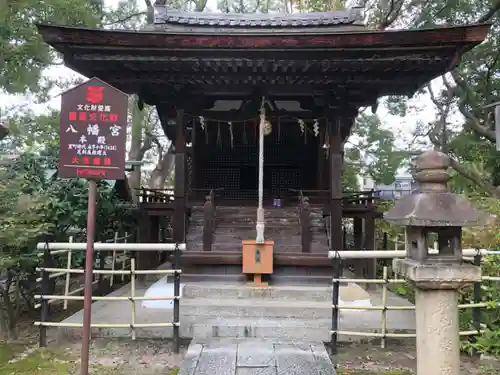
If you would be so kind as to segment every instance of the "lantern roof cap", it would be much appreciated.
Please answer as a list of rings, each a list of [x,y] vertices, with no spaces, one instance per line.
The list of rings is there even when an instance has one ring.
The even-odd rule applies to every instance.
[[[494,216],[473,207],[467,198],[459,194],[449,193],[447,185],[450,177],[447,171],[450,166],[450,158],[445,154],[435,150],[422,153],[416,160],[416,173],[415,178],[420,186],[419,192],[405,197],[397,201],[393,209],[383,215],[386,220],[395,224],[410,226],[444,227],[481,226],[489,223]]]

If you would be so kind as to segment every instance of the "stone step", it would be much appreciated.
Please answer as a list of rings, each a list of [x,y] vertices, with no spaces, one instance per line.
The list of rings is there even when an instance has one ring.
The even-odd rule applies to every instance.
[[[312,321],[308,321],[297,319],[234,319],[215,318],[201,322],[196,322],[192,324],[185,324],[185,329],[181,329],[186,337],[191,337],[195,340],[201,340],[215,338],[278,338],[284,340],[301,340],[301,342],[314,340],[326,342],[330,340],[331,319],[316,319]]]
[[[332,302],[328,301],[321,302],[307,301],[288,301],[272,300],[244,299],[218,299],[202,298],[191,299],[187,298],[182,300],[181,316],[194,316],[200,319],[220,317],[221,316],[228,318],[276,318],[325,319],[331,318],[332,312]]]
[[[256,220],[245,222],[234,222],[217,220],[216,224],[216,228],[251,228],[255,229]],[[282,228],[295,227],[299,228],[300,224],[298,220],[294,221],[281,222],[277,220],[266,220],[266,228]],[[204,222],[202,218],[201,220],[197,221],[190,220],[189,227],[204,227]],[[323,223],[316,224],[312,223],[309,227],[313,230],[317,229],[324,231],[324,227]]]
[[[241,221],[222,220],[218,220],[216,224],[217,228],[255,228],[256,222],[255,220]],[[266,229],[269,228],[286,228],[295,227],[299,228],[300,224],[298,220],[295,221],[289,220],[284,221],[284,219],[268,220],[266,219],[265,225]]]
[[[272,239],[276,241],[276,239],[286,239],[291,243],[295,242],[300,243],[301,239],[300,230],[288,230],[280,232],[265,229],[265,237],[268,239]],[[228,239],[235,238],[246,239],[255,237],[256,229],[254,228],[248,230],[228,231],[216,230],[214,234],[214,238],[223,238],[227,237]],[[187,239],[202,241],[203,237],[203,230],[192,229],[187,235]],[[323,232],[312,232],[312,241],[326,242],[327,238]]]
[[[239,286],[209,283],[205,285],[201,283],[186,284],[183,289],[183,298],[188,299],[208,297],[222,300],[229,299],[248,299],[292,301],[308,301],[319,302],[332,301],[333,290],[332,286],[319,287],[305,286],[272,286],[268,288],[256,288],[243,285]],[[356,284],[339,287],[340,299],[344,301],[366,300],[370,298],[368,293],[363,289]]]
[[[257,226],[251,225],[245,224],[247,225],[218,224],[216,227],[215,232],[225,233],[242,232],[255,231]],[[300,232],[300,227],[298,224],[290,225],[281,225],[272,224],[268,225],[265,225],[265,231],[270,233],[291,232]]]
[[[208,296],[204,298],[189,298],[188,284],[184,284],[183,295],[180,301],[180,332],[183,337],[248,337],[271,337],[284,338],[295,337],[302,339],[329,340],[332,309],[330,300],[322,302],[307,300],[274,300],[270,298],[231,298]],[[340,311],[339,329],[345,331],[372,332],[381,330],[381,311],[356,309]],[[126,324],[131,322],[131,306],[129,301],[94,301],[92,312],[92,323]],[[144,302],[137,302],[135,313],[136,323],[164,323],[173,321],[173,308],[146,307]],[[387,330],[392,331],[406,331],[415,329],[415,310],[388,310],[387,315]],[[171,337],[172,332],[171,327],[150,327],[135,329],[137,336],[142,338]],[[93,328],[92,337],[105,336],[130,337],[130,328],[113,328],[105,329]],[[391,293],[387,294],[387,304],[391,306],[408,306],[409,302]],[[83,314],[81,310],[65,320],[66,324],[81,324]],[[114,296],[130,296],[130,286],[128,285],[110,294]],[[371,305],[381,305],[382,296],[379,291],[371,293]],[[138,283],[135,293],[140,296],[145,295],[149,285]],[[61,332],[81,334],[81,328],[62,327]],[[220,296],[228,285],[221,287],[219,282],[216,287]],[[309,286],[312,297],[319,287]],[[214,288],[209,285],[200,285],[199,288]],[[300,293],[305,286],[295,287]],[[233,284],[234,288],[242,288],[241,284]],[[164,293],[172,294],[167,289]],[[318,289],[325,291],[327,287]],[[205,289],[207,293],[211,290]]]
[[[246,282],[246,276],[241,273],[241,266],[233,266],[229,267],[219,266],[205,266],[201,268],[202,273],[190,272],[190,268],[187,268],[185,273],[183,272],[181,277],[182,283],[206,283],[211,282],[219,285],[223,283],[241,284]],[[327,276],[323,274],[307,275],[292,275],[276,273],[272,277],[271,285],[274,286],[286,284],[287,285],[310,286],[317,286],[326,287],[331,284],[332,279],[331,275]],[[200,266],[196,266],[195,271],[200,271]],[[326,273],[330,273],[330,267],[327,267]],[[220,269],[220,273],[213,272],[218,269]]]
[[[316,319],[312,320],[296,319],[284,319],[266,318],[262,319],[228,318],[221,317],[207,318],[181,315],[180,322],[180,336],[184,338],[199,340],[209,339],[217,337],[224,338],[237,338],[252,337],[256,338],[297,339],[303,342],[316,340],[326,342],[330,341],[331,319]],[[375,315],[375,312],[355,312],[340,317],[339,330],[348,331],[380,332],[380,317]],[[156,338],[164,339],[173,337],[172,327],[135,328],[136,337],[149,339]],[[130,328],[92,328],[92,337],[105,337],[130,338],[131,332]],[[393,332],[411,332],[415,329],[414,314],[407,319],[388,319],[387,329]],[[82,329],[73,327],[62,327],[58,329],[59,339],[74,339],[81,338]],[[171,321],[172,310],[165,310],[157,309],[155,317],[147,320],[139,319],[136,322],[164,322]],[[338,342],[358,341],[364,338],[360,336],[338,335]],[[69,319],[71,323],[81,323],[82,319]],[[124,316],[120,323],[128,321]]]

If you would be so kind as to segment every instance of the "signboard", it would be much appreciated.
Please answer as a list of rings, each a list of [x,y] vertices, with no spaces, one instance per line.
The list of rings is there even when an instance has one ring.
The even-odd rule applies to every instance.
[[[58,166],[58,175],[63,178],[72,178],[76,177],[98,179],[121,180],[125,178],[125,160],[128,105],[128,95],[97,78],[92,78],[86,82],[62,94],[62,100],[60,118],[60,154]]]

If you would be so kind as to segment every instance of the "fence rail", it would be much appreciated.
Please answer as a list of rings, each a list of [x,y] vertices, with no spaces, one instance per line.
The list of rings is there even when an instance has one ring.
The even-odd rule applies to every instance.
[[[132,339],[136,339],[136,328],[173,327],[174,350],[179,351],[180,305],[181,294],[180,287],[180,278],[182,271],[180,266],[181,254],[186,248],[186,244],[169,244],[165,243],[141,244],[122,242],[101,242],[95,244],[94,251],[112,252],[110,269],[103,268],[104,258],[100,258],[99,269],[95,269],[93,273],[112,280],[115,276],[121,276],[123,280],[130,278],[130,295],[120,296],[92,296],[92,301],[130,301],[131,310],[130,321],[121,323],[92,323],[91,328],[129,328]],[[332,350],[336,350],[338,335],[345,335],[363,337],[380,338],[382,347],[385,347],[387,338],[416,338],[415,332],[395,332],[388,329],[388,311],[414,311],[416,306],[394,306],[389,304],[390,285],[404,284],[407,280],[390,275],[390,268],[385,265],[382,269],[382,277],[369,279],[359,278],[342,278],[343,259],[389,259],[406,257],[406,252],[399,250],[344,250],[329,252],[328,256],[333,261],[334,273],[332,280],[333,286],[331,337]],[[41,293],[35,296],[40,302],[40,320],[34,323],[40,327],[40,346],[46,346],[46,327],[63,327],[82,328],[82,323],[60,323],[48,321],[48,304],[58,301],[63,301],[66,309],[68,301],[83,301],[83,296],[74,294],[81,293],[82,287],[71,291],[69,287],[70,274],[84,274],[84,269],[72,268],[71,257],[72,252],[86,250],[86,243],[65,242],[37,244],[37,249],[44,251],[38,254],[44,258],[44,264],[36,269],[42,274],[38,281],[42,282]],[[373,306],[347,306],[339,303],[339,285],[347,283],[373,284],[381,286],[381,303]],[[380,329],[376,332],[368,332],[344,330],[339,329],[339,313],[343,310],[355,310],[380,311],[381,318]],[[171,322],[141,323],[136,322],[136,301],[156,300],[173,301],[173,318]],[[174,275],[174,293],[169,296],[153,296],[149,297],[137,295],[136,275]],[[118,260],[118,253],[128,254],[139,251],[161,251],[171,253],[172,269],[137,270],[135,258]],[[474,295],[473,302],[459,305],[459,309],[473,309],[471,329],[459,332],[461,336],[473,336],[481,333],[484,328],[480,322],[480,309],[492,306],[491,301],[481,301],[480,294],[481,285],[477,282],[474,286]],[[480,265],[484,257],[490,255],[500,255],[499,251],[490,251],[483,249],[463,249],[463,256],[472,259],[475,265]],[[64,294],[57,294],[50,286],[51,280],[65,276]],[[49,262],[53,255],[64,255],[68,256],[66,268],[54,266],[53,262]],[[482,281],[500,281],[500,277],[486,275],[482,277]],[[112,241],[126,241],[128,236],[121,237],[117,235]],[[438,252],[434,249],[429,249],[430,255]]]
[[[93,274],[105,276],[111,279],[116,275],[129,276],[131,288],[129,296],[92,296],[92,301],[131,301],[131,321],[126,323],[92,323],[90,328],[130,328],[132,340],[136,340],[136,328],[173,327],[174,350],[178,353],[180,344],[180,335],[179,331],[180,323],[180,276],[182,272],[180,265],[182,251],[186,248],[185,244],[157,243],[148,244],[144,243],[94,243],[94,251],[112,251],[114,255],[117,252],[157,251],[168,252],[172,254],[172,269],[136,270],[135,258],[130,258],[130,269],[125,269],[125,263],[120,271],[115,269],[116,261],[112,260],[111,269],[103,269],[102,262],[99,269],[93,270]],[[66,308],[68,301],[83,300],[83,296],[72,295],[82,291],[82,288],[69,292],[68,281],[65,286],[64,295],[59,295],[50,289],[51,278],[65,276],[73,274],[83,274],[84,270],[70,267],[72,262],[68,261],[66,268],[52,267],[52,254],[69,254],[73,251],[82,251],[86,249],[86,243],[66,242],[68,243],[39,243],[36,248],[45,250],[39,255],[44,257],[43,265],[36,270],[42,274],[39,279],[42,283],[41,294],[34,296],[41,302],[36,306],[40,307],[40,321],[33,323],[40,327],[40,346],[47,346],[46,331],[47,327],[66,327],[79,328],[83,327],[83,323],[49,322],[49,304],[56,301],[64,301]],[[147,300],[168,300],[173,301],[173,322],[140,323],[136,323],[136,301],[144,301]],[[174,293],[170,296],[138,296],[136,289],[136,275],[174,275]],[[115,255],[111,258],[116,260]]]
[[[363,337],[380,338],[382,349],[386,346],[386,338],[416,338],[416,332],[389,332],[387,328],[387,312],[398,310],[416,310],[415,306],[394,306],[388,305],[389,284],[403,284],[407,281],[401,277],[389,278],[389,270],[388,266],[383,266],[383,275],[381,279],[355,279],[342,278],[343,264],[342,259],[387,259],[402,258],[406,256],[406,251],[392,250],[342,250],[340,251],[329,251],[328,257],[333,261],[334,270],[332,311],[331,345],[332,351],[336,353],[338,335],[345,335]],[[382,286],[382,304],[373,306],[346,306],[339,303],[339,292],[340,284],[347,284],[354,283],[374,284]],[[372,310],[381,312],[381,324],[379,332],[354,331],[339,330],[339,314],[340,310]],[[481,302],[480,289],[482,283],[474,283],[474,303],[458,304],[458,309],[473,309],[473,330],[460,331],[460,336],[473,336],[481,333],[484,327],[480,321],[480,308],[487,308],[497,301]],[[490,251],[483,249],[462,249],[463,257],[471,257],[475,265],[480,266],[484,256],[491,255],[500,255],[500,251]],[[483,276],[481,281],[500,281],[500,277],[488,276]],[[429,249],[429,254],[438,254],[437,249]]]
[[[54,267],[47,269],[49,280],[57,279],[65,275],[64,288],[64,296],[69,296],[81,293],[84,289],[80,283],[76,289],[70,290],[71,286],[71,272],[73,261],[73,251],[78,249],[72,248],[76,245],[78,248],[80,243],[74,243],[71,235],[68,243],[61,243],[66,246],[60,247],[54,246],[55,250],[53,252],[51,246],[49,257],[53,259],[44,259],[45,262],[51,261],[55,263],[54,256],[59,256],[66,255],[66,268],[60,268]],[[115,231],[114,237],[103,242],[113,246],[111,258],[111,270],[114,271],[116,267],[120,266],[124,272],[130,260],[127,256],[127,251],[122,251],[119,257],[118,243],[122,240],[125,245],[133,236],[125,232],[123,236]],[[109,278],[111,288],[115,283],[115,273],[103,275],[95,270],[94,275],[101,275],[101,279],[93,279],[93,286]],[[103,252],[96,260],[99,267],[105,267],[106,259]],[[38,243],[37,250],[45,249],[47,243]],[[68,305],[68,300],[63,300],[63,309],[67,311]],[[46,252],[39,252],[37,257],[43,258]],[[125,281],[125,273],[121,273],[121,283]],[[52,299],[47,303],[52,304],[60,299]],[[43,280],[41,276],[36,279],[37,284]],[[33,307],[38,308],[41,306],[39,302]],[[50,269],[58,269],[58,271],[50,271]],[[36,270],[40,272],[40,267]],[[52,243],[53,246],[58,243]],[[83,274],[83,269],[81,273]]]

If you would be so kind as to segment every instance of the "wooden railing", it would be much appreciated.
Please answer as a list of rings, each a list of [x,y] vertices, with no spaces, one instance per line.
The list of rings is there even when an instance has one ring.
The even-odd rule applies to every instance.
[[[141,188],[138,194],[139,199],[139,203],[164,203],[166,204],[172,202],[174,198],[174,193],[172,189],[157,189]]]
[[[216,224],[216,201],[215,199],[217,191],[221,191],[223,188],[217,189],[210,189],[209,194],[205,197],[204,210],[203,236],[203,251],[211,251],[212,249],[213,240]]]
[[[355,207],[362,208],[371,208],[373,205],[375,200],[379,200],[380,198],[375,196],[375,190],[366,191],[347,193],[343,194],[343,206],[351,208]]]
[[[350,192],[344,192],[342,195],[342,202],[344,207],[348,207],[350,208],[354,206],[359,207],[364,207],[368,206],[374,202],[375,200],[379,200],[381,198],[375,196],[376,191],[371,190],[366,191]],[[309,198],[309,203],[314,205],[321,204],[328,205],[330,200],[330,190],[318,189],[304,189],[300,190],[296,189],[289,189],[289,191],[297,193],[300,191]]]
[[[309,198],[305,196],[302,190],[299,190],[298,193],[299,207],[298,205],[299,213],[299,222],[301,233],[301,244],[303,253],[307,253],[311,252],[312,235],[311,230],[311,222],[309,202]]]
[[[324,225],[324,229],[327,239],[327,244],[329,249],[333,248],[332,247],[331,234],[331,229],[330,220],[331,220],[329,215],[325,216],[324,217],[323,223]]]

